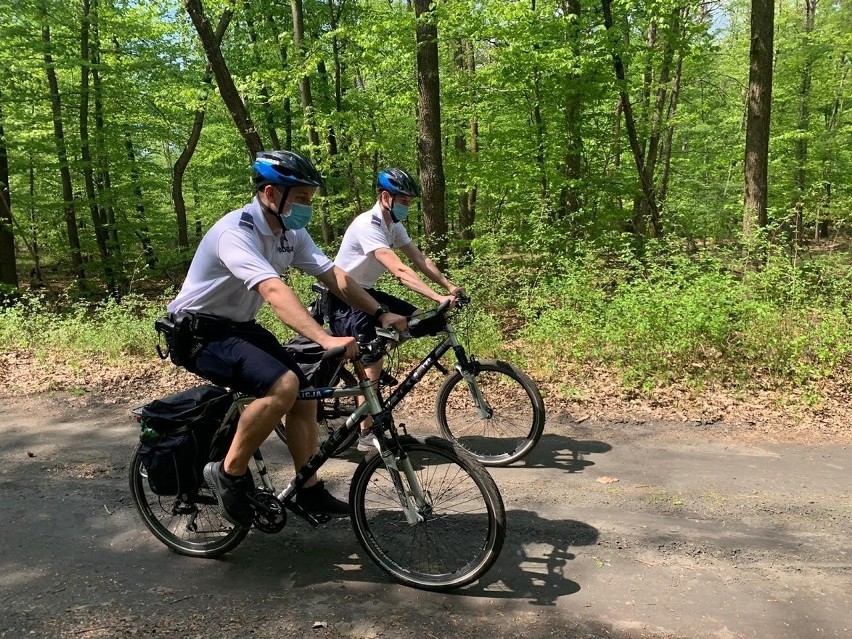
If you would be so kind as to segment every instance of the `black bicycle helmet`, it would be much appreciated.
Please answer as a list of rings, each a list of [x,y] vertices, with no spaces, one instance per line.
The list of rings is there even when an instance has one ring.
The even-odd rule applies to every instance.
[[[256,191],[262,189],[265,185],[270,184],[286,187],[295,187],[306,186],[323,188],[324,184],[323,178],[311,162],[295,152],[279,150],[273,151],[261,151],[256,155],[256,159],[252,166],[253,170],[253,179]]]
[[[411,197],[420,197],[420,190],[415,180],[406,171],[396,168],[386,168],[379,173],[377,180],[377,189],[387,191],[393,196],[401,195]]]

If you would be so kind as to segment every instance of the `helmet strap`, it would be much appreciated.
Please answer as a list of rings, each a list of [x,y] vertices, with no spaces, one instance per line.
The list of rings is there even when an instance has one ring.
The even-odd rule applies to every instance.
[[[394,210],[395,196],[394,194],[391,194],[390,215],[391,218],[394,223],[400,222],[399,221],[394,214]]]
[[[264,210],[274,216],[278,220],[284,233],[287,229],[284,223],[282,211],[289,195],[290,187],[284,187],[283,196],[276,209],[268,206],[262,200],[260,203]]]

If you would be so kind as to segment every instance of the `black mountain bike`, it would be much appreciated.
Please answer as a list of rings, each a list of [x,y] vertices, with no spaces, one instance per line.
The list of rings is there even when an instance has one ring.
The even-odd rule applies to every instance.
[[[497,559],[505,536],[505,509],[496,484],[482,465],[465,450],[442,438],[414,439],[395,425],[390,407],[381,399],[369,381],[360,361],[353,362],[358,385],[343,387],[327,387],[299,391],[299,399],[353,398],[362,395],[366,401],[351,413],[343,426],[335,431],[283,490],[275,492],[260,450],[254,452],[255,477],[261,481],[250,498],[255,510],[254,528],[271,534],[285,527],[288,510],[315,526],[321,521],[295,505],[296,492],[328,460],[332,451],[358,430],[358,423],[367,412],[373,416],[376,447],[356,466],[349,490],[352,527],[361,546],[379,567],[401,583],[426,590],[447,590],[471,583],[487,571]],[[140,443],[130,460],[129,479],[132,501],[148,529],[166,546],[178,553],[198,557],[216,557],[236,548],[250,530],[225,520],[210,489],[201,478],[196,488],[174,495],[156,494],[143,461]],[[208,457],[223,458],[243,408],[255,398],[231,392],[231,401],[208,450],[218,451]],[[393,336],[382,336],[361,349],[386,349]],[[342,348],[329,351],[339,358]],[[197,461],[202,467],[208,456]]]
[[[429,354],[420,361],[384,401],[389,410],[393,410],[433,367],[446,377],[435,400],[435,416],[442,436],[460,445],[486,466],[506,466],[521,459],[533,449],[543,433],[546,415],[543,399],[534,381],[513,364],[498,360],[479,360],[467,354],[449,320],[448,303],[410,319],[408,335],[395,335],[396,331],[376,331],[385,335],[393,335],[394,343],[409,337],[442,336],[441,340]],[[353,399],[334,398],[320,401],[318,415],[321,442],[341,427],[357,406]],[[348,369],[340,367],[332,377],[331,385],[350,386],[355,381]],[[352,445],[359,434],[354,431],[332,450],[332,455],[339,455]],[[441,358],[451,350],[456,361],[452,371],[441,365]],[[460,310],[470,304],[470,297],[457,300],[456,309]],[[286,442],[286,429],[280,424],[275,431]],[[319,305],[323,292],[312,306]]]

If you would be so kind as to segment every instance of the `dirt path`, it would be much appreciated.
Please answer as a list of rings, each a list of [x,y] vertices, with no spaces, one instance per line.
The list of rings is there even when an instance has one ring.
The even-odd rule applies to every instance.
[[[497,565],[479,583],[453,594],[424,593],[392,584],[363,554],[345,520],[314,530],[293,519],[277,537],[253,532],[242,545],[222,560],[194,560],[172,554],[144,530],[129,500],[125,470],[137,428],[124,407],[95,397],[46,394],[0,401],[0,511],[5,517],[0,548],[0,637],[256,637],[531,638],[772,638],[851,637],[852,631],[852,559],[848,542],[852,528],[852,447],[742,443],[719,435],[723,425],[589,421],[576,425],[568,416],[550,415],[545,437],[523,465],[493,472],[507,505],[509,532]],[[344,496],[356,457],[332,461],[322,470],[332,491]],[[290,464],[283,446],[270,440],[265,450],[280,485]],[[409,416],[410,431],[423,435],[433,428]]]

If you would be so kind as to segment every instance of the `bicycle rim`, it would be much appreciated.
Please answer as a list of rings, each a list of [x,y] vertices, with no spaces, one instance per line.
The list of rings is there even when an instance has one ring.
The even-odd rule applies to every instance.
[[[487,417],[483,417],[475,404],[473,392],[458,371],[449,377],[439,391],[436,401],[436,414],[442,435],[460,445],[486,466],[504,466],[521,459],[535,446],[543,433],[545,418],[545,411],[543,401],[534,382],[520,370],[508,363],[496,361],[479,362],[475,380],[491,411]]]
[[[158,540],[177,553],[197,557],[217,557],[233,549],[244,539],[250,529],[230,523],[222,514],[212,491],[204,484],[191,496],[163,496],[152,493],[137,448],[130,462],[129,479],[132,501],[146,526]]]
[[[352,524],[359,542],[373,561],[386,572],[403,584],[429,590],[447,590],[463,586],[476,580],[490,568],[499,554],[505,534],[505,511],[499,491],[488,473],[475,459],[446,440],[429,437],[425,442],[404,436],[401,440],[427,500],[419,509],[425,520],[409,525],[400,505],[391,475],[378,454],[372,454],[362,461],[353,478],[350,494]]]

